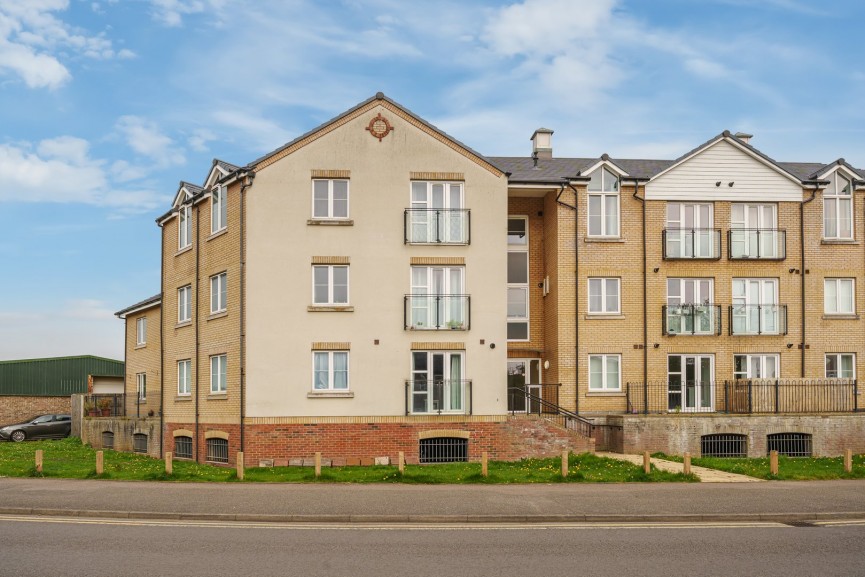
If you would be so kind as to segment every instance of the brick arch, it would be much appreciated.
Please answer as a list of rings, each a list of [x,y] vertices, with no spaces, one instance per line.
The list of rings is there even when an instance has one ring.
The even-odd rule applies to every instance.
[[[205,439],[209,439],[214,438],[222,439],[228,441],[229,439],[229,433],[223,431],[217,430],[205,431]]]
[[[420,440],[432,438],[446,437],[455,438],[470,439],[471,435],[469,431],[444,429],[437,430],[418,431],[418,439]]]

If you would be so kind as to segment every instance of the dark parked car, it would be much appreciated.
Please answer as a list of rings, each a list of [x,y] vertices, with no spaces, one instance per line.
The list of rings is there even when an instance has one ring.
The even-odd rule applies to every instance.
[[[19,442],[29,439],[64,438],[69,436],[71,431],[71,417],[67,414],[48,414],[39,416],[19,424],[10,425],[0,428],[0,440],[10,440]]]

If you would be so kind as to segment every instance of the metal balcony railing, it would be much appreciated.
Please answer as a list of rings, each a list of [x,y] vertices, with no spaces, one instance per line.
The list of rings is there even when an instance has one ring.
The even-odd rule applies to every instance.
[[[787,305],[742,305],[738,304],[729,306],[729,325],[730,335],[787,335]]]
[[[721,305],[705,303],[703,304],[690,304],[666,305],[662,307],[663,334],[668,336],[683,335],[721,335]]]
[[[470,322],[471,302],[470,295],[418,294],[409,294],[404,296],[404,330],[469,330]]]
[[[750,260],[754,259],[765,260],[784,260],[786,256],[786,229],[737,229],[727,230],[728,244],[728,258],[732,260]]]
[[[721,256],[721,229],[707,228],[667,228],[662,231],[663,259],[667,260],[684,259],[696,259],[719,260]]]
[[[406,415],[415,414],[472,414],[472,381],[467,379],[427,379],[405,380],[405,407]]]
[[[404,211],[404,244],[445,244],[466,245],[470,244],[470,232],[471,226],[469,209],[419,209],[411,208]]]

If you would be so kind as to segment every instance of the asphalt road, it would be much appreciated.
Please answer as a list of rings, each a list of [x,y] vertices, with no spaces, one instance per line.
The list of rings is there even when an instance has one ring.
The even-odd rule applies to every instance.
[[[316,526],[171,522],[71,520],[0,516],[0,577],[59,575],[70,577],[87,575],[172,576],[302,575],[307,576],[401,576],[452,575],[462,577],[499,575],[588,576],[713,576],[748,575],[796,577],[865,575],[865,525],[799,527],[771,524],[652,526],[475,526]]]

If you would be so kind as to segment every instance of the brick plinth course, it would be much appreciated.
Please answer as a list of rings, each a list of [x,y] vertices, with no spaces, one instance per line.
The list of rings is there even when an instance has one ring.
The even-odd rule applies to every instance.
[[[701,436],[711,434],[742,434],[747,436],[748,457],[766,457],[768,453],[767,446],[767,435],[778,433],[806,433],[812,435],[813,456],[840,456],[848,448],[858,454],[865,453],[865,415],[787,415],[737,416],[721,414],[716,415],[679,415],[674,417],[662,415],[628,415],[607,417],[607,424],[620,424],[623,429],[623,443],[611,450],[624,453],[659,452],[678,455],[688,452],[695,456],[700,455]]]
[[[69,396],[56,397],[32,396],[0,396],[0,426],[19,423],[29,418],[43,414],[58,413],[64,414],[71,412],[71,401]]]

